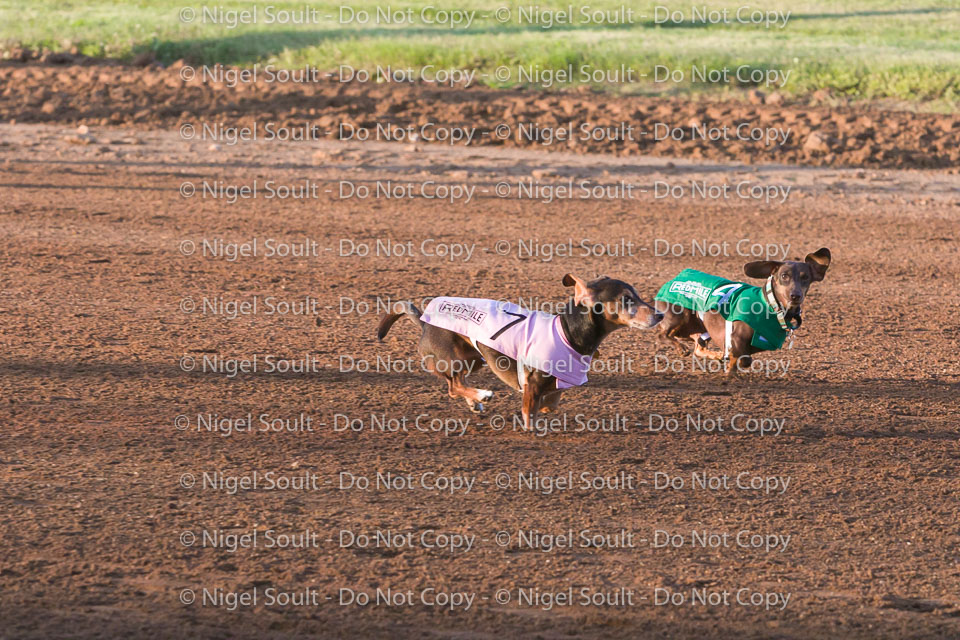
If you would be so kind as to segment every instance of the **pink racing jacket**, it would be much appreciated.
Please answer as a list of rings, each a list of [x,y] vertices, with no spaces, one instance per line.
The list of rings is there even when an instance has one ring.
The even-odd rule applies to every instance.
[[[557,378],[557,388],[567,388],[586,384],[592,357],[578,353],[569,343],[561,328],[559,317],[548,313],[528,310],[512,303],[483,299],[440,297],[431,301],[420,318],[423,322],[458,333],[473,342],[485,345],[516,360],[528,368],[539,370]],[[521,388],[525,383],[525,375],[520,375]]]

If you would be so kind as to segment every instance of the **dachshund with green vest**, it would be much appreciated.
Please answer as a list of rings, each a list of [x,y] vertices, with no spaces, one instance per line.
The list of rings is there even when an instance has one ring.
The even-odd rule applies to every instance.
[[[762,286],[755,286],[690,269],[685,270],[661,287],[654,302],[656,309],[665,316],[658,326],[658,339],[675,346],[682,355],[688,355],[692,344],[695,356],[725,361],[725,373],[729,377],[750,367],[752,354],[779,349],[792,331],[800,327],[802,303],[811,284],[823,280],[831,261],[831,252],[826,248],[822,248],[800,261],[759,261],[747,263],[743,271],[748,277],[766,280]]]

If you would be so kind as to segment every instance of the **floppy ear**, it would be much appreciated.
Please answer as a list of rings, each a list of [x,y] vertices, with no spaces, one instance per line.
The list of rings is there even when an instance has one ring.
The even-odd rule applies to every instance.
[[[805,261],[810,267],[814,281],[822,281],[829,266],[831,261],[831,254],[828,248],[822,248],[817,251],[806,256]]]
[[[564,275],[562,282],[565,286],[575,286],[574,297],[575,304],[589,307],[596,303],[591,291],[584,280],[569,273]]]
[[[744,264],[744,273],[749,277],[761,279],[767,278],[783,263],[778,261],[756,261]]]

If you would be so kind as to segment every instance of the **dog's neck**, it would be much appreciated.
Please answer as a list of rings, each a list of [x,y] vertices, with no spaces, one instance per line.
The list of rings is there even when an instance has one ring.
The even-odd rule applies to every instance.
[[[765,284],[769,289],[773,296],[774,300],[778,306],[778,310],[783,310],[785,313],[789,306],[782,300],[780,298],[777,290],[773,283],[774,276],[772,274],[767,280]]]
[[[791,308],[779,298],[776,287],[773,284],[773,276],[772,274],[763,287],[769,290],[772,295],[773,299],[779,307],[775,310],[782,313],[784,318],[789,322],[792,320],[796,320],[796,328],[799,328],[802,318],[802,311],[801,307]]]
[[[608,323],[604,322],[602,317],[583,305],[577,305],[571,300],[558,315],[560,319],[561,327],[571,346],[579,353],[583,355],[591,355],[596,351],[600,344],[613,329],[607,327]]]

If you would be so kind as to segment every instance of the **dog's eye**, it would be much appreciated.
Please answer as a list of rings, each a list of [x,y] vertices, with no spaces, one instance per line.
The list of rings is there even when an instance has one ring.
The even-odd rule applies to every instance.
[[[810,279],[808,278],[810,278],[809,274],[805,273],[804,273],[801,275],[801,279],[805,281]]]
[[[786,272],[785,272],[781,274],[781,278],[783,281],[787,281],[789,278],[789,274]]]

